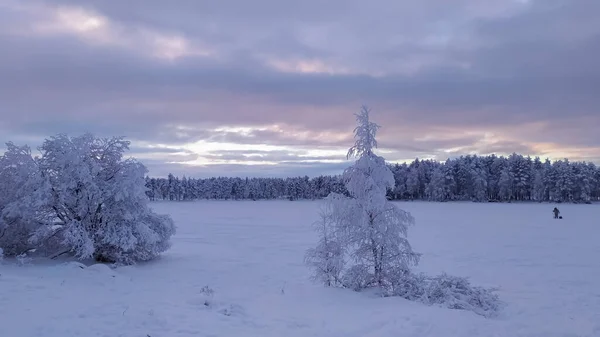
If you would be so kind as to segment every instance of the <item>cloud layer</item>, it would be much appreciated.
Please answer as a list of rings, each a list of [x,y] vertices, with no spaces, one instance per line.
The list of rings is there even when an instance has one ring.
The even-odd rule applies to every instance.
[[[416,157],[441,159],[467,153],[520,153],[598,161],[600,157],[600,136],[595,127],[600,124],[600,98],[594,92],[600,83],[600,68],[596,66],[600,51],[599,1],[588,0],[392,1],[304,1],[300,2],[223,0],[216,2],[181,0],[175,4],[156,0],[107,1],[41,0],[22,1],[0,0],[0,42],[4,46],[0,59],[0,140],[39,144],[44,137],[61,131],[76,134],[88,131],[101,135],[125,135],[132,140],[132,154],[147,162],[152,174],[178,173],[198,176],[219,175],[310,175],[339,170],[352,140],[353,114],[363,103],[373,107],[373,119],[383,126],[379,140],[387,159],[401,161]]]

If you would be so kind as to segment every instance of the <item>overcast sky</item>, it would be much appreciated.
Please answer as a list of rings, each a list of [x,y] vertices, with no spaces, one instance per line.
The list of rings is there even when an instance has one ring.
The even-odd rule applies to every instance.
[[[209,1],[187,0],[103,0],[0,0],[0,141],[38,146],[46,136],[64,132],[75,135],[90,131],[100,136],[125,136],[133,142],[131,154],[147,164],[151,175],[226,176],[278,176],[340,173],[347,148],[352,145],[353,115],[364,103],[372,108],[372,119],[382,126],[379,138],[381,154],[392,162],[419,158],[445,159],[463,154],[515,153],[600,162],[600,65],[600,0],[374,0],[368,1],[346,0],[229,0]]]

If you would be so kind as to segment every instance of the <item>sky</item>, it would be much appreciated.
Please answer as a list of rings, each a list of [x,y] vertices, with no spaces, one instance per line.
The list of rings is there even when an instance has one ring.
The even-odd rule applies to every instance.
[[[89,131],[101,137],[124,136],[132,142],[130,154],[146,164],[152,177],[171,173],[196,177],[225,176],[285,176],[337,174],[347,165],[346,152],[353,143],[354,114],[364,105],[371,107],[371,119],[382,126],[378,134],[379,153],[391,162],[411,161],[415,158],[442,160],[468,154],[509,154],[513,152],[545,158],[600,162],[600,95],[596,94],[600,85],[600,25],[598,0],[370,0],[287,1],[281,0],[158,1],[154,0],[103,1],[99,0],[0,0],[0,145],[10,141],[37,147],[49,136],[63,132],[75,136]]]

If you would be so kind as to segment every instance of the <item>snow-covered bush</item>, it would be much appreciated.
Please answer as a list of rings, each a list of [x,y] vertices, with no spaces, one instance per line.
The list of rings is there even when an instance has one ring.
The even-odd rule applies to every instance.
[[[428,282],[428,278],[426,275],[419,273],[415,273],[408,271],[400,271],[394,275],[390,275],[389,278],[391,281],[385,288],[381,289],[383,296],[397,296],[414,301],[422,301],[425,294]]]
[[[492,316],[500,309],[501,305],[498,295],[494,293],[494,289],[489,289],[471,285],[467,278],[444,274],[429,278],[425,284],[423,297],[421,299],[424,303],[432,305],[440,305],[452,309],[468,310],[484,316]]]
[[[495,315],[502,307],[502,303],[493,288],[485,288],[471,285],[468,279],[463,277],[452,276],[444,273],[436,276],[430,277],[423,274],[408,273],[397,278],[395,286],[384,290],[384,296],[397,296],[429,305],[437,305],[445,308],[471,311],[483,316],[490,317]]]
[[[129,149],[129,142],[120,137],[108,138],[97,138],[90,134],[72,138],[65,135],[57,135],[46,140],[40,148],[41,156],[30,160],[33,164],[20,169],[12,169],[15,165],[0,165],[0,173],[27,179],[13,179],[13,185],[20,187],[17,193],[9,198],[2,208],[2,222],[7,232],[14,232],[8,240],[0,243],[5,250],[10,246],[12,254],[18,254],[27,248],[37,247],[41,252],[52,253],[70,252],[81,259],[90,258],[105,262],[130,263],[152,259],[169,248],[169,241],[175,230],[174,222],[168,216],[155,214],[148,206],[144,176],[147,171],[145,166],[133,159],[123,159],[124,152]],[[21,162],[13,159],[19,147],[10,148],[0,161]],[[29,162],[30,153],[22,149],[23,154],[24,162]]]
[[[416,222],[411,214],[398,208],[386,198],[387,191],[394,188],[394,177],[384,159],[373,152],[377,145],[375,138],[379,125],[369,121],[369,109],[364,106],[356,116],[358,125],[355,129],[355,143],[348,153],[348,157],[354,156],[358,158],[354,164],[344,171],[343,177],[349,197],[340,194],[332,193],[326,199],[319,218],[315,225],[319,235],[319,241],[316,247],[308,250],[305,257],[305,261],[313,271],[313,279],[327,286],[343,287],[359,291],[371,288],[377,288],[383,296],[398,296],[432,305],[436,304],[455,309],[471,310],[479,314],[487,316],[499,309],[499,299],[491,290],[471,286],[467,279],[445,275],[433,277],[412,273],[411,268],[419,263],[420,254],[414,252],[407,238],[408,227]]]

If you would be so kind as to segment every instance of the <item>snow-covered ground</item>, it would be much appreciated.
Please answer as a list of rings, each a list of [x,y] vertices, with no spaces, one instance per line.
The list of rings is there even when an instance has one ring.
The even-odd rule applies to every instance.
[[[431,273],[445,272],[470,277],[474,285],[501,286],[499,294],[507,305],[499,318],[487,319],[470,312],[430,307],[397,298],[380,298],[344,290],[324,288],[308,281],[309,271],[303,263],[304,251],[315,243],[316,237],[310,225],[317,217],[317,202],[299,201],[244,201],[230,202],[209,201],[184,203],[153,203],[157,211],[171,214],[178,225],[178,233],[173,239],[173,248],[160,259],[149,263],[112,270],[102,264],[84,268],[76,263],[34,261],[31,265],[18,266],[6,259],[0,266],[0,336],[13,337],[45,336],[58,337],[83,336],[131,337],[226,336],[292,337],[325,336],[337,337],[390,336],[448,337],[457,336],[555,337],[600,336],[600,205],[560,205],[563,220],[552,220],[552,204],[397,203],[401,208],[411,211],[418,221],[409,237],[415,249],[424,254],[419,269]],[[206,285],[214,290],[214,296],[207,296],[202,290]]]

